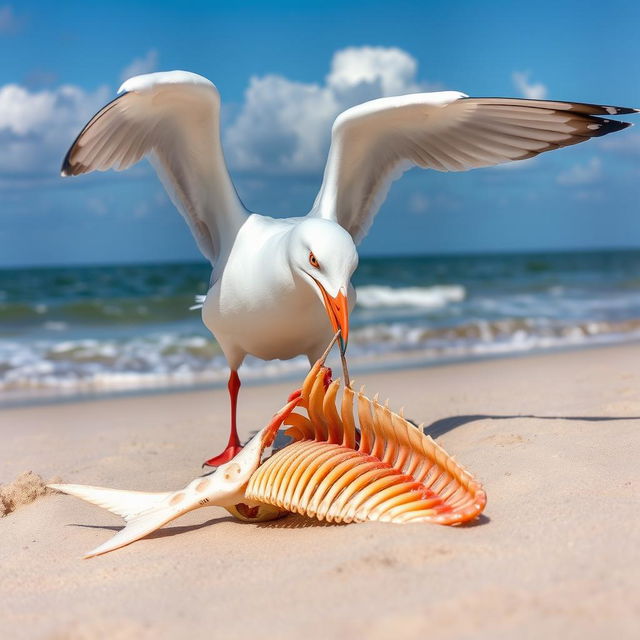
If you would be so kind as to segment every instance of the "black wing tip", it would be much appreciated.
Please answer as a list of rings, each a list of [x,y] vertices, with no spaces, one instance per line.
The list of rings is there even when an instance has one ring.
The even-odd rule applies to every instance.
[[[68,177],[73,175],[73,168],[71,164],[69,159],[71,151],[73,147],[71,147],[67,153],[65,157],[61,166],[60,173],[61,177]]]
[[[61,167],[60,172],[61,177],[67,177],[76,176],[86,172],[87,168],[83,165],[79,163],[72,163],[70,157],[73,152],[75,148],[75,143],[69,150],[66,155],[64,159]]]
[[[640,109],[636,108],[617,106],[571,101],[554,100],[550,99],[516,98],[508,98],[497,96],[468,96],[462,99],[472,100],[476,99],[480,100],[505,101],[521,100],[530,103],[539,103],[540,108],[549,108],[548,103],[564,104],[567,111],[577,111],[589,115],[608,115],[612,116],[621,115],[626,115],[640,113]]]
[[[60,171],[61,177],[72,177],[86,173],[90,168],[78,162],[73,163],[69,158],[75,149],[75,145],[74,143],[67,153],[63,161]]]
[[[628,107],[604,106],[601,107],[607,111],[611,110],[615,112],[610,115],[626,115],[631,114],[640,113],[640,109]]]
[[[634,125],[632,123],[620,121],[603,119],[597,119],[600,120],[599,128],[592,133],[593,136],[596,137],[602,136],[622,130],[629,127]]]
[[[129,91],[123,91],[114,98],[98,111],[83,128],[77,136],[67,152],[63,160],[60,171],[61,177],[66,177],[79,175],[87,172],[88,167],[80,164],[72,164],[71,160],[71,156],[78,142],[84,133],[94,122],[115,105],[115,103],[131,92]]]
[[[611,115],[609,116],[626,115],[639,113],[640,109],[635,108],[607,105],[601,105],[589,103],[579,103],[568,103],[570,104],[574,104],[577,110],[585,107],[593,109],[593,115]]]

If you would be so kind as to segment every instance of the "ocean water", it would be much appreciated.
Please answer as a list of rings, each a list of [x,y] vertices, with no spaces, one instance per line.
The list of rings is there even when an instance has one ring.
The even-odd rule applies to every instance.
[[[362,259],[354,278],[359,301],[352,318],[348,356],[352,369],[430,363],[586,345],[640,340],[640,251]],[[172,387],[192,387],[226,382],[227,370],[220,349],[201,321],[199,311],[189,311],[196,295],[206,293],[210,269],[203,263],[0,270],[0,404],[69,396]],[[304,358],[266,363],[249,357],[243,368],[243,380],[255,380],[298,375],[308,367]]]

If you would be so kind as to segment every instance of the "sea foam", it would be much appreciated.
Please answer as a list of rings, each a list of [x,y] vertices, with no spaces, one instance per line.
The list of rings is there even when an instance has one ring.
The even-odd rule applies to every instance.
[[[443,307],[450,303],[461,302],[466,296],[465,288],[460,285],[446,285],[426,287],[410,287],[394,288],[387,286],[369,285],[357,288],[357,305],[366,308],[379,308],[402,307],[431,309]]]
[[[353,279],[359,301],[352,315],[348,357],[353,370],[389,365],[402,366],[587,345],[639,340],[640,334],[640,252],[605,253],[362,259]],[[222,350],[203,325],[200,313],[187,311],[196,294],[207,292],[210,269],[205,263],[44,269],[0,270],[0,405],[45,398],[171,387],[226,384],[228,369]],[[292,361],[265,362],[248,356],[241,370],[243,381],[302,376],[309,364],[303,355]]]

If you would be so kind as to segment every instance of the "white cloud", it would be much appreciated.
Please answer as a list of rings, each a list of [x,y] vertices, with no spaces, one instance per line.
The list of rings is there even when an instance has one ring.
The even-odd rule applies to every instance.
[[[152,72],[157,70],[158,58],[158,52],[154,49],[150,49],[144,56],[134,59],[130,64],[125,67],[121,73],[120,79],[123,82],[130,78],[135,76]]]
[[[13,34],[21,30],[21,29],[24,24],[24,19],[16,15],[12,6],[8,5],[0,7],[0,34],[8,35]]]
[[[575,165],[568,170],[562,173],[557,176],[557,182],[562,185],[568,186],[583,185],[589,184],[598,181],[602,175],[602,161],[597,157],[592,157],[587,163]]]
[[[427,87],[416,80],[417,62],[411,55],[397,48],[369,47],[351,47],[334,53],[330,71],[323,83],[301,83],[276,75],[253,77],[245,94],[245,101],[238,115],[224,134],[228,159],[232,167],[243,170],[256,170],[283,173],[305,173],[320,171],[325,163],[333,120],[343,110],[361,102],[379,97],[420,91]]]
[[[108,99],[109,92],[104,86],[91,93],[72,85],[63,85],[53,90],[31,91],[20,85],[9,84],[0,87],[0,174],[7,176],[29,176],[57,175],[62,160],[66,151],[83,125]]]
[[[417,81],[417,62],[411,55],[397,48],[367,47],[351,47],[335,53],[327,76],[323,82],[315,83],[296,82],[278,75],[251,78],[244,101],[229,127],[223,132],[230,164],[235,169],[285,174],[317,173],[322,170],[326,159],[333,120],[344,109],[372,98],[425,90],[427,85]],[[0,85],[0,185],[5,190],[34,178],[57,177],[60,165],[66,151],[88,119],[112,97],[112,91],[105,86],[90,92],[72,84],[38,90],[16,84]],[[150,71],[156,67],[158,56],[154,49],[134,61],[123,71],[123,77]],[[89,209],[99,213],[100,206],[90,202]]]
[[[373,47],[366,46],[362,47],[350,47],[339,51],[334,54],[330,73],[326,79],[327,85],[337,93],[344,92],[350,93],[355,87],[364,86],[369,93],[372,87],[376,87],[380,96],[387,96],[420,91],[422,87],[414,81],[417,71],[417,61],[409,54],[401,49],[395,48]]]
[[[521,93],[523,97],[530,99],[544,99],[547,95],[547,86],[541,83],[529,83],[529,72],[521,72],[517,71],[512,73],[512,80],[517,90]]]
[[[418,215],[426,213],[430,207],[430,201],[423,193],[419,192],[414,192],[410,197],[408,203],[408,208],[409,212]]]
[[[340,104],[331,90],[316,84],[306,84],[294,82],[280,76],[271,75],[260,78],[253,77],[245,94],[245,101],[239,115],[225,133],[229,159],[232,166],[245,170],[258,169],[272,171],[284,170],[298,172],[318,169],[324,164],[332,120],[341,110]]]

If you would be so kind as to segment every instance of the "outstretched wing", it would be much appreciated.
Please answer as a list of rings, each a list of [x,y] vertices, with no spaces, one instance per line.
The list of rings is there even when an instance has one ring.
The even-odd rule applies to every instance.
[[[387,192],[391,182],[412,166],[447,171],[460,171],[530,158],[543,152],[571,145],[628,127],[628,123],[597,117],[633,113],[637,109],[554,101],[504,98],[472,98],[458,92],[436,92],[378,99],[354,107],[340,114],[333,125],[331,146],[322,185],[310,214],[336,221],[349,231],[357,243],[365,236]]]
[[[220,142],[219,123],[220,99],[216,87],[206,79],[190,72],[172,71],[138,76],[126,81],[119,90],[120,96],[100,110],[83,129],[67,153],[62,166],[62,176],[69,176],[111,169],[124,170],[148,155],[174,203],[188,223],[202,253],[213,263],[226,245],[230,243],[246,218],[246,212],[236,193],[226,168]]]

